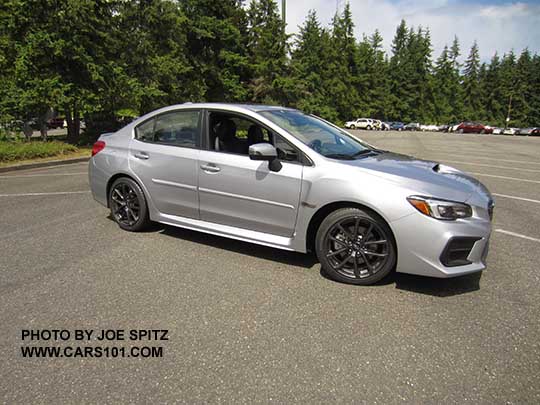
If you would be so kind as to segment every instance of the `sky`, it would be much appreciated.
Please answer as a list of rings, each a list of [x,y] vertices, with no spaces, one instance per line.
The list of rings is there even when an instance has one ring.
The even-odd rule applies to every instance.
[[[405,19],[408,26],[430,27],[433,48],[433,60],[439,56],[445,44],[451,45],[455,34],[459,38],[462,54],[461,60],[465,59],[474,41],[478,42],[481,60],[487,62],[497,50],[500,56],[512,50],[518,54],[526,47],[533,53],[540,53],[540,0],[523,0],[519,1],[493,0],[349,0],[354,20],[356,38],[361,39],[363,34],[371,35],[377,28],[383,37],[385,50],[389,52],[396,28],[401,19]],[[291,34],[298,33],[298,25],[302,25],[309,10],[314,9],[323,25],[327,27],[336,11],[336,0],[287,0],[287,31]],[[343,6],[347,0],[337,0]],[[281,5],[282,0],[275,0]]]

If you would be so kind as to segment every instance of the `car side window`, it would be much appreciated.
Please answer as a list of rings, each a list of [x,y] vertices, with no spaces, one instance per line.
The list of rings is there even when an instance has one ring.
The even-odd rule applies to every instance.
[[[145,122],[137,127],[135,133],[136,139],[145,142],[192,148],[197,148],[200,144],[200,132],[199,128],[200,116],[200,111],[172,111],[157,116]]]
[[[298,150],[293,146],[286,141],[279,135],[275,134],[273,137],[274,141],[274,146],[276,149],[278,154],[278,158],[283,161],[288,162],[292,162],[301,163],[300,158],[300,154]]]

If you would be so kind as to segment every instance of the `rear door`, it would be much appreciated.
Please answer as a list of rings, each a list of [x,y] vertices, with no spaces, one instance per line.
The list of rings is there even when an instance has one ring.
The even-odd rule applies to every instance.
[[[199,215],[197,184],[198,172],[198,160],[200,151],[202,114],[201,110],[177,110],[160,114],[138,125],[135,129],[135,136],[130,145],[129,158],[129,164],[131,169],[143,183],[153,203],[161,213],[198,219]]]

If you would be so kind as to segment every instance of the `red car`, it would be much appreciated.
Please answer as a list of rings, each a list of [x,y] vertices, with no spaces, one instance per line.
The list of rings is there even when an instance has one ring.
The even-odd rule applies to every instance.
[[[493,133],[493,128],[492,128],[488,126],[484,126],[483,124],[472,122],[463,122],[459,124],[455,130],[455,132],[462,133],[472,133],[489,134]]]

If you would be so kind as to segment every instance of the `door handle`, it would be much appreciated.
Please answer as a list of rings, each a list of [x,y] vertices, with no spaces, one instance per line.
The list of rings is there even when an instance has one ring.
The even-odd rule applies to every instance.
[[[140,159],[145,160],[149,159],[149,155],[145,152],[139,152],[134,154],[134,157]]]
[[[221,169],[215,165],[210,163],[207,165],[202,165],[200,166],[202,170],[206,172],[215,173],[220,172]]]

